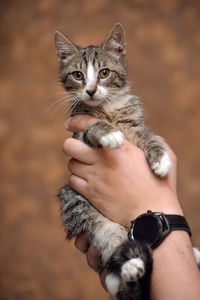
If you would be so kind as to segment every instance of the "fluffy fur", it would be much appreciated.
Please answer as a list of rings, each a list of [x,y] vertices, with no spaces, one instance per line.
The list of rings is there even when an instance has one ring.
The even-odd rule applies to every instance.
[[[118,148],[123,144],[124,137],[142,149],[153,172],[160,177],[164,177],[170,172],[171,162],[164,146],[153,133],[151,133],[145,124],[141,104],[137,97],[129,94],[129,85],[127,80],[126,63],[126,55],[124,37],[124,32],[120,24],[116,24],[103,44],[98,47],[92,46],[82,48],[74,44],[59,33],[55,32],[55,40],[60,68],[61,81],[69,95],[69,100],[72,116],[78,114],[88,114],[101,119],[90,126],[83,132],[78,132],[73,135],[93,148],[103,147]],[[150,279],[152,268],[151,250],[148,245],[127,240],[127,230],[120,225],[107,219],[98,211],[82,196],[75,191],[68,185],[61,188],[58,195],[61,203],[61,211],[67,233],[67,239],[71,239],[84,231],[89,231],[91,239],[90,243],[95,245],[102,255],[99,267],[99,271],[106,267],[108,271],[106,282],[107,288],[111,295],[121,300],[130,300],[149,299]]]

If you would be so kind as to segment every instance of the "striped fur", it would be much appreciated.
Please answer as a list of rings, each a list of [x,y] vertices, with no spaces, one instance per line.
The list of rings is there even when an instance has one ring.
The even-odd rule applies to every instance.
[[[119,147],[123,142],[123,136],[143,150],[151,168],[158,175],[162,177],[168,174],[171,164],[164,146],[157,138],[145,125],[141,103],[137,97],[129,94],[129,84],[127,80],[126,59],[124,32],[121,26],[117,23],[101,47],[91,46],[84,48],[75,45],[58,32],[55,35],[57,54],[60,66],[60,76],[64,86],[69,95],[69,102],[71,106],[71,115],[82,114],[89,114],[101,120],[91,125],[82,133],[75,133],[74,137],[84,141],[88,145],[97,148],[103,145],[112,148]],[[108,271],[108,275],[106,279],[107,288],[110,294],[121,300],[130,300],[149,299],[150,281],[152,266],[151,250],[148,246],[137,242],[131,242],[127,240],[127,230],[118,224],[110,221],[98,211],[82,196],[67,185],[60,189],[58,196],[61,203],[61,211],[67,233],[67,238],[71,239],[83,231],[89,231],[91,239],[90,243],[95,245],[101,253],[101,259],[99,267],[99,271],[106,267]],[[104,79],[100,77],[100,71],[105,68],[109,70],[109,76]],[[76,80],[73,74],[79,70],[82,74],[82,80]],[[91,97],[87,91],[88,88],[94,93]],[[134,274],[129,273],[132,269]]]

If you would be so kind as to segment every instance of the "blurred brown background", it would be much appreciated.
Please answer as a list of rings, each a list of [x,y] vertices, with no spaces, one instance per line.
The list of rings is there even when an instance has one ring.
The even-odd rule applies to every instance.
[[[154,132],[165,137],[177,154],[179,165],[179,197],[193,232],[194,242],[200,247],[200,166],[199,161],[200,135],[200,2],[196,0],[185,1],[171,0],[138,1],[109,0],[38,0],[34,1],[20,0],[0,1],[0,88],[1,92],[0,107],[0,115],[1,171],[0,176],[1,185],[0,230],[0,299],[5,300],[43,299],[54,300],[79,300],[108,299],[107,295],[100,286],[97,276],[88,267],[83,256],[74,248],[73,243],[65,242],[65,236],[59,214],[59,206],[55,196],[58,189],[67,179],[66,159],[61,151],[63,141],[68,135],[64,129],[65,118],[56,111],[55,102],[63,96],[55,93],[63,92],[58,81],[58,71],[53,39],[54,30],[59,30],[82,46],[101,43],[116,22],[121,22],[126,30],[126,34],[130,79],[133,86],[133,91],[143,99],[147,121]]]

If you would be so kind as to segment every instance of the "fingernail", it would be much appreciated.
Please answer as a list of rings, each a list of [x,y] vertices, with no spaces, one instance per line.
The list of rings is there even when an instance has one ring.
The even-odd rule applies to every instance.
[[[69,117],[66,121],[65,124],[65,128],[68,129],[69,127],[70,122],[72,118],[73,117]]]

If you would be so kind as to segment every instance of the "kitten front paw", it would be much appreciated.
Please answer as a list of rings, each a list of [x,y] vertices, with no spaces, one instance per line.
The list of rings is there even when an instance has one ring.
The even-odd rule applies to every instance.
[[[124,136],[122,132],[120,131],[114,131],[109,133],[105,135],[103,135],[100,139],[100,143],[103,147],[107,147],[111,149],[115,149],[121,147],[123,144],[124,140]]]
[[[129,282],[135,282],[144,275],[145,271],[144,266],[144,262],[139,258],[134,258],[127,261],[127,262],[123,264],[121,272],[121,276],[124,284],[128,283]]]
[[[164,177],[168,175],[171,169],[172,164],[171,161],[171,160],[167,152],[164,152],[163,156],[161,157],[160,161],[158,161],[152,164],[151,167],[155,174],[161,177]]]

